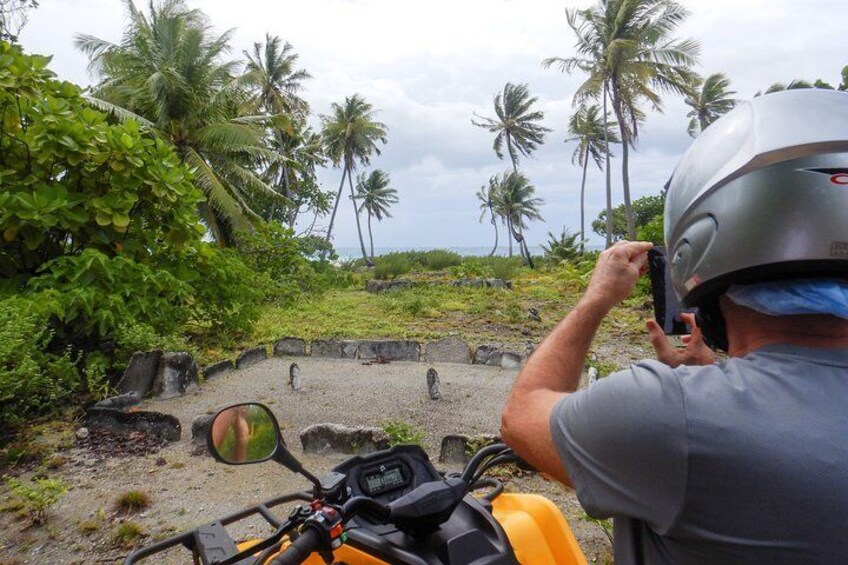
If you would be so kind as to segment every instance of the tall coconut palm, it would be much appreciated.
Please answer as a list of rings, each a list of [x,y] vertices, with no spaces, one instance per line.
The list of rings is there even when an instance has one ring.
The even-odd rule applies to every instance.
[[[730,80],[723,73],[715,73],[704,79],[696,77],[689,96],[685,99],[685,103],[693,109],[687,115],[690,119],[688,130],[690,136],[695,137],[720,117],[735,107],[737,101],[731,97],[737,92],[729,90]]]
[[[578,69],[589,73],[588,79],[579,87],[575,97],[575,104],[602,97],[605,103],[608,95],[617,120],[622,141],[622,182],[629,237],[635,239],[635,224],[630,196],[629,169],[629,147],[634,147],[638,137],[638,126],[645,116],[641,106],[647,101],[655,111],[662,111],[661,93],[668,92],[685,95],[694,75],[690,67],[696,63],[700,48],[697,42],[690,39],[678,41],[671,37],[689,13],[674,0],[601,0],[596,7],[583,10],[566,9],[568,22],[577,37],[577,57],[545,59],[542,65],[558,67],[568,72]]]
[[[201,210],[202,217],[219,243],[225,245],[233,242],[233,229],[249,227],[250,219],[259,217],[250,206],[256,194],[279,199],[276,191],[254,173],[260,165],[277,159],[277,155],[266,147],[264,118],[243,115],[239,110],[243,105],[243,93],[234,80],[238,62],[221,60],[228,51],[232,30],[215,36],[204,14],[198,10],[188,8],[182,0],[165,0],[159,4],[151,3],[148,16],[138,10],[131,0],[123,0],[130,21],[119,44],[87,35],[77,35],[76,46],[90,57],[90,69],[100,80],[93,92],[92,103],[111,112],[120,119],[134,119],[173,143],[181,159],[195,171],[195,181],[205,194],[206,203]]]
[[[264,44],[259,42],[254,43],[252,52],[242,51],[246,59],[245,72],[241,81],[250,88],[251,94],[250,102],[253,112],[262,109],[271,114],[286,114],[292,116],[304,116],[309,114],[309,105],[299,94],[303,88],[303,82],[313,77],[304,69],[296,69],[298,57],[292,45],[287,42],[281,45],[282,41],[279,37],[266,34]]]
[[[539,210],[544,201],[540,198],[535,197],[535,188],[530,183],[526,176],[518,172],[505,172],[499,181],[495,210],[504,218],[508,230],[519,244],[526,262],[532,269],[534,265],[525,240],[523,232],[527,225],[527,221],[542,220]]]
[[[573,114],[568,123],[568,133],[571,137],[566,142],[577,142],[577,146],[572,155],[572,163],[582,167],[582,175],[580,199],[580,247],[581,255],[585,250],[585,189],[588,165],[590,157],[599,169],[603,169],[606,150],[609,143],[619,143],[620,140],[614,130],[617,125],[615,121],[611,121],[606,117],[599,117],[601,110],[597,104],[590,106],[582,106]]]
[[[497,251],[499,240],[497,225],[499,217],[496,208],[500,186],[498,177],[495,175],[490,178],[487,186],[483,185],[476,194],[481,212],[479,222],[482,222],[484,218],[488,214],[495,233],[495,241],[492,250],[489,254],[491,258]],[[512,240],[508,237],[510,253],[512,256]]]
[[[325,214],[329,211],[330,205],[327,193],[321,191],[317,182],[316,168],[326,163],[322,137],[308,126],[305,120],[297,119],[290,123],[290,127],[278,135],[272,135],[269,141],[270,147],[280,155],[282,159],[270,163],[263,173],[263,178],[275,187],[281,187],[286,197],[285,206],[273,201],[266,209],[266,219],[283,222],[293,228],[300,213],[310,209],[320,214]],[[286,182],[280,182],[285,177]]]
[[[367,223],[370,247],[370,258],[374,260],[374,248],[371,222],[372,216],[381,222],[385,217],[390,217],[389,208],[398,202],[397,190],[389,187],[390,180],[388,174],[381,170],[376,169],[366,176],[364,172],[357,177],[356,198],[361,201],[359,211],[366,211],[368,217]]]
[[[527,84],[515,85],[507,82],[502,92],[497,94],[494,99],[494,108],[497,118],[491,118],[477,116],[478,120],[472,120],[473,124],[496,134],[493,146],[494,152],[502,160],[504,144],[512,162],[513,172],[517,173],[519,155],[527,157],[544,141],[545,133],[553,131],[538,124],[544,117],[544,112],[532,109],[539,99],[531,96]]]
[[[357,206],[356,205],[352,177],[358,164],[365,166],[369,165],[372,154],[381,154],[377,142],[387,143],[387,128],[384,124],[373,119],[375,111],[372,105],[359,95],[355,94],[347,98],[342,105],[333,103],[331,107],[332,115],[322,116],[324,140],[327,154],[336,167],[342,166],[343,172],[326,236],[326,241],[331,242],[332,231],[345,180],[347,178],[353,203],[361,249],[366,264],[372,265],[365,249]]]
[[[309,112],[309,105],[299,94],[303,87],[303,82],[312,77],[307,71],[296,68],[298,56],[287,41],[284,45],[279,37],[266,34],[264,43],[254,43],[252,52],[243,51],[246,61],[244,73],[239,81],[247,88],[250,95],[246,103],[249,111],[281,116],[286,119],[277,119],[270,132],[276,149],[281,152],[282,159],[274,167],[277,173],[271,180],[277,191],[281,193],[288,203],[290,209],[286,215],[291,215],[291,209],[296,209],[295,198],[292,189],[292,166],[296,167],[297,163],[293,161],[291,152],[286,150],[292,143],[291,137],[295,135],[293,123],[297,121],[304,121]]]

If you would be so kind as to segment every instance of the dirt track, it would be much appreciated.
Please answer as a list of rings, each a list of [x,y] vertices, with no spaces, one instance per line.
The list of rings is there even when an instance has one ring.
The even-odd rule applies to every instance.
[[[517,371],[469,365],[435,364],[440,376],[443,400],[431,402],[426,393],[425,374],[430,365],[422,363],[400,363],[365,365],[358,361],[301,358],[295,359],[273,358],[246,369],[225,374],[204,384],[199,391],[175,399],[146,402],[142,409],[170,413],[179,419],[183,429],[181,441],[167,446],[157,453],[144,456],[99,459],[86,449],[74,448],[61,452],[67,461],[57,472],[72,488],[52,511],[49,527],[25,529],[8,513],[0,513],[0,564],[112,562],[123,558],[127,550],[116,546],[111,537],[120,521],[131,520],[141,525],[147,536],[143,543],[191,528],[265,499],[306,487],[305,481],[273,463],[231,468],[214,462],[191,443],[191,421],[197,416],[236,402],[257,401],[270,405],[283,426],[286,442],[309,469],[320,475],[346,458],[302,456],[297,432],[318,422],[379,426],[387,420],[404,420],[427,432],[424,445],[435,461],[442,436],[452,433],[497,433],[501,408]],[[551,497],[562,509],[589,560],[605,561],[610,547],[600,527],[585,520],[573,494],[536,476],[511,479],[510,490],[536,492]],[[116,513],[113,505],[118,495],[131,489],[145,490],[153,501],[148,510],[129,518]],[[290,362],[298,362],[306,387],[295,393],[287,384]],[[267,533],[264,525],[257,522],[231,532],[237,536]],[[85,536],[79,528],[86,519],[98,527]],[[187,563],[191,561],[174,556],[163,563]]]

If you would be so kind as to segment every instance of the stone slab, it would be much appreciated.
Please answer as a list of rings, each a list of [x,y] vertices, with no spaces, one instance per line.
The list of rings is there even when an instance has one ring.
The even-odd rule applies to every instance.
[[[204,380],[209,380],[234,369],[234,363],[230,360],[224,360],[205,367],[203,371],[203,376]]]
[[[146,396],[152,389],[163,353],[160,349],[146,352],[137,352],[133,354],[123,375],[117,384],[116,388],[120,394],[135,392],[141,397]]]
[[[197,381],[198,369],[197,364],[187,352],[169,352],[162,355],[153,385],[153,395],[160,399],[173,398],[197,387]]]
[[[367,427],[348,427],[331,423],[314,424],[300,432],[300,439],[304,453],[319,454],[337,453],[342,454],[365,454],[389,448],[388,436],[382,429]]]
[[[267,351],[264,346],[260,346],[249,349],[243,351],[237,356],[235,364],[237,369],[243,369],[249,367],[267,359]]]
[[[306,356],[306,344],[305,340],[298,338],[284,337],[275,343],[273,349],[273,355],[282,357],[291,356]]]
[[[406,340],[386,340],[384,341],[362,341],[359,345],[359,358],[367,360],[380,359],[387,361],[412,361],[416,362],[420,360],[421,346],[419,342]]]
[[[440,362],[468,364],[471,360],[471,351],[467,343],[459,337],[449,337],[427,343],[422,361],[433,363]]]
[[[134,432],[141,432],[156,436],[170,442],[179,441],[181,436],[181,426],[179,420],[171,415],[155,412],[140,411],[128,412],[106,408],[90,408],[86,414],[86,426],[90,429],[105,429],[116,434],[128,434]]]

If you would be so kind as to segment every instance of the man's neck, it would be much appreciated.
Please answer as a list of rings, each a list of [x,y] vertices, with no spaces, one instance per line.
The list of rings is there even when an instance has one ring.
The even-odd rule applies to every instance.
[[[823,348],[848,348],[848,321],[834,316],[824,315],[769,316],[735,304],[723,296],[721,306],[726,323],[729,345],[729,356],[740,357],[767,345],[782,344]]]

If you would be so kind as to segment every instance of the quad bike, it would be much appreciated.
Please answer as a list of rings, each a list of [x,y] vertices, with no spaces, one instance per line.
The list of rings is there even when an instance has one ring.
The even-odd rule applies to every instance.
[[[440,475],[420,446],[406,445],[351,458],[320,479],[308,472],[284,446],[276,418],[266,406],[251,403],[231,406],[216,414],[207,436],[208,449],[216,460],[229,464],[245,464],[273,460],[311,481],[313,490],[281,496],[133,552],[123,563],[131,565],[181,545],[192,552],[194,563],[205,565],[379,564],[432,565],[440,564],[499,565],[583,564],[587,563],[563,515],[551,501],[538,495],[504,493],[501,482],[483,475],[496,466],[511,464],[526,465],[503,443],[485,447],[474,455],[462,473]],[[269,538],[235,543],[224,527],[256,515],[260,516],[276,530]],[[302,502],[285,518],[279,518],[270,509],[297,501]],[[488,489],[479,497],[471,493]]]

